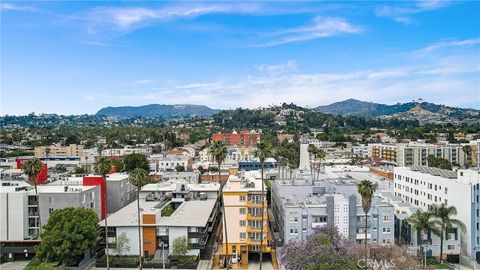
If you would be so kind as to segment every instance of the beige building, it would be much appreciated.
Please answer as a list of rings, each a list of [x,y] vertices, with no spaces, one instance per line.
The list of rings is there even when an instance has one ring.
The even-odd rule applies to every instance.
[[[62,146],[59,144],[53,144],[55,145],[45,146],[39,146],[34,148],[35,157],[37,158],[56,157],[80,157],[84,156],[84,150],[83,145],[69,144],[71,145],[66,146]]]
[[[225,213],[227,222],[228,242],[228,252],[232,259],[232,263],[241,265],[243,267],[248,266],[248,257],[249,253],[259,253],[261,247],[265,256],[269,256],[272,251],[271,243],[271,236],[269,232],[266,195],[266,187],[264,187],[264,203],[262,207],[262,184],[261,176],[259,171],[240,172],[239,176],[231,175],[224,187],[223,192],[223,198],[225,206]],[[223,232],[223,254],[226,254],[225,233],[225,229]],[[263,236],[261,235],[262,217],[262,211],[264,220],[263,227]]]

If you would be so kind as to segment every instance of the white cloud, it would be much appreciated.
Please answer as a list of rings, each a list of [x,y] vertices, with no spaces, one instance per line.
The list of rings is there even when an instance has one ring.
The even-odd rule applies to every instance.
[[[268,35],[266,35],[267,41],[262,42],[252,45],[252,47],[270,47],[289,43],[305,41],[339,35],[344,34],[356,34],[361,32],[364,30],[362,27],[354,25],[342,18],[316,16],[313,20],[312,25],[282,30]]]
[[[472,38],[474,39],[456,40],[443,41],[432,44],[418,51],[421,52],[430,52],[438,49],[454,47],[472,46],[480,44],[480,38]]]
[[[270,74],[276,74],[294,71],[295,70],[297,69],[297,65],[295,61],[292,60],[288,60],[288,61],[284,63],[271,65],[267,65],[263,64],[258,66],[258,70],[263,73]]]
[[[407,1],[397,5],[391,6],[383,6],[376,9],[376,15],[380,17],[388,17],[400,23],[409,24],[413,22],[412,15],[424,12],[431,11],[444,7],[451,3],[446,0],[419,0],[413,3]]]
[[[5,3],[1,3],[0,6],[0,10],[2,10],[8,11],[6,10],[13,11],[36,11],[36,9],[30,6],[27,6],[15,4],[7,2]]]
[[[121,8],[115,7],[105,7],[93,9],[90,13],[85,16],[74,17],[84,19],[96,25],[108,25],[125,30],[141,25],[149,21],[168,20],[182,18],[189,18],[201,16],[206,14],[219,13],[255,13],[258,9],[257,5],[251,4],[233,4],[225,5],[212,4],[208,5],[190,5],[174,6],[162,8],[126,7]],[[89,28],[91,32],[95,32],[92,25]]]
[[[137,80],[133,83],[136,85],[141,85],[150,84],[154,81],[151,79],[140,79],[142,80]]]

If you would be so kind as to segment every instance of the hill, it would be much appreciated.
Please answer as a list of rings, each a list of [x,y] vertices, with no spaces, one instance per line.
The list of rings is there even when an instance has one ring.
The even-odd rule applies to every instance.
[[[349,99],[343,101],[332,103],[332,104],[315,108],[316,111],[341,115],[354,115],[374,117],[386,117],[407,118],[420,120],[420,121],[428,119],[429,122],[438,120],[442,122],[451,122],[469,120],[476,120],[480,119],[480,110],[451,107],[432,103],[425,102],[421,99],[415,102],[399,103],[393,105],[389,105],[370,102],[366,102],[354,99]]]
[[[96,115],[110,116],[123,117],[133,117],[137,116],[144,117],[161,117],[165,119],[169,119],[186,117],[195,116],[210,116],[218,112],[218,110],[212,109],[206,106],[202,105],[180,104],[173,105],[157,104],[149,104],[151,105],[137,106],[132,106],[110,107],[103,108],[98,111]]]

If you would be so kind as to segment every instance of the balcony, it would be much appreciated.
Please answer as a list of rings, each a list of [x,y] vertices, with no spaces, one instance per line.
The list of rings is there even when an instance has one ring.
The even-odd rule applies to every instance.
[[[251,208],[256,207],[256,208],[260,208],[262,207],[262,203],[259,201],[254,201],[248,200],[246,204],[247,207]],[[268,207],[268,205],[265,197],[265,200],[263,204],[263,207],[266,208]]]
[[[195,232],[188,232],[188,238],[203,238],[207,237],[207,228],[203,228],[203,230]]]
[[[261,214],[255,215],[249,214],[248,212],[247,217],[247,219],[250,220],[261,220],[262,218]],[[268,220],[266,219],[268,218],[267,211],[264,211],[264,220]]]
[[[208,237],[206,237],[202,239],[197,243],[190,243],[191,250],[192,249],[205,249],[207,245],[208,239]]]
[[[261,232],[261,227],[259,227],[247,226],[246,231],[249,232]],[[268,231],[267,230],[267,226],[264,226],[264,232]]]
[[[327,224],[327,222],[312,222],[312,228],[321,227],[326,226]]]
[[[359,240],[365,239],[365,234],[363,233],[357,233],[356,235],[356,239]],[[367,239],[371,239],[371,234],[369,233],[367,233]]]

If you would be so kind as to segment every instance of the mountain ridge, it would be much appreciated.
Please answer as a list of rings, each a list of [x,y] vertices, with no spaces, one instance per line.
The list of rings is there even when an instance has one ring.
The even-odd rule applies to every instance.
[[[183,117],[198,116],[210,116],[218,112],[220,110],[213,109],[208,107],[204,105],[186,104],[174,104],[170,105],[166,104],[147,104],[149,105],[135,106],[111,106],[102,108],[95,114],[98,115],[120,117],[130,117],[134,116],[151,117],[162,117],[166,119],[179,118]]]

